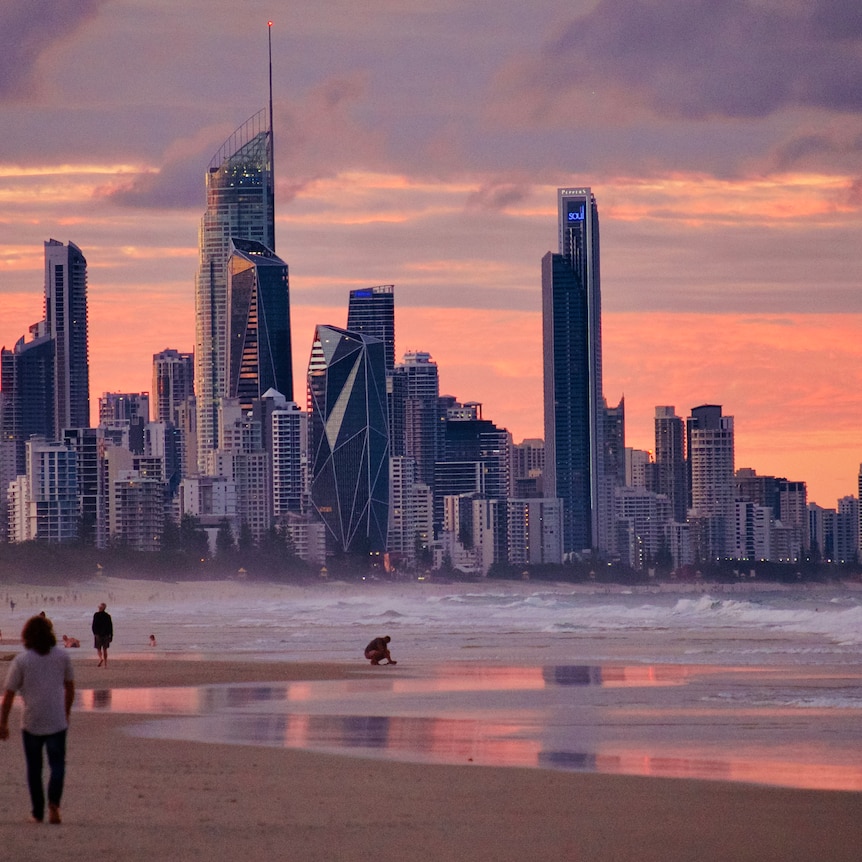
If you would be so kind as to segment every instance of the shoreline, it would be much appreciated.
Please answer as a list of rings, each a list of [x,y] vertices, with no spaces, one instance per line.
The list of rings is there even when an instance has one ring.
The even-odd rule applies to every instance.
[[[0,746],[0,822],[5,827],[4,850],[9,859],[40,858],[50,852],[72,862],[112,857],[130,862],[194,858],[261,860],[277,858],[366,862],[370,859],[433,862],[458,858],[476,862],[637,859],[646,862],[780,859],[784,862],[855,861],[862,843],[862,793],[784,789],[745,784],[466,765],[433,765],[364,759],[292,749],[151,739],[129,735],[124,729],[141,721],[141,716],[72,710],[62,827],[27,824],[28,804],[16,709],[13,713],[11,738]],[[149,661],[115,659],[106,670],[84,662],[75,663],[78,690],[116,688],[356,678],[372,674],[358,664],[171,661],[160,657]]]

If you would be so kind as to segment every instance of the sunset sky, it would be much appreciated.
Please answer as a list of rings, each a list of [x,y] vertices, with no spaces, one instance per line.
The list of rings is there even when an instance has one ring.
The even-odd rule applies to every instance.
[[[832,508],[840,496],[855,493],[862,448],[862,8],[858,0],[597,0],[383,0],[275,3],[212,0],[2,0],[0,24],[0,344],[9,348],[42,316],[44,240],[74,241],[88,258],[92,408],[104,391],[149,391],[153,352],[193,349],[197,230],[205,205],[203,172],[232,130],[267,104],[267,21],[272,18],[277,252],[289,263],[296,388],[300,402],[315,323],[345,324],[348,290],[382,283],[396,285],[396,352],[426,349],[440,366],[441,391],[484,404],[484,415],[521,438],[542,436],[540,259],[556,246],[556,188],[589,184],[597,197],[601,221],[604,387],[609,404],[626,396],[626,445],[652,450],[654,406],[674,405],[682,417],[698,404],[717,403],[736,420],[736,465],[809,483],[809,500]]]

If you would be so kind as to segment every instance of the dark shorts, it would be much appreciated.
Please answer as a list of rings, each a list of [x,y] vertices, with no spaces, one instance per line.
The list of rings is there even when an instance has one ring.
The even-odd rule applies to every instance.
[[[110,645],[112,638],[110,635],[94,635],[94,646],[97,650],[101,648],[107,649]]]

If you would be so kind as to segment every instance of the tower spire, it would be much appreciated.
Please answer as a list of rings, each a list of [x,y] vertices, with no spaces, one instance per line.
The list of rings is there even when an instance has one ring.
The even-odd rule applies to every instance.
[[[273,22],[271,19],[268,23],[268,57],[269,61],[268,65],[269,83],[269,116],[270,138],[270,170],[272,175],[273,193],[274,194],[275,179],[274,166],[274,137],[273,114],[273,96],[272,73],[272,50],[271,35]]]

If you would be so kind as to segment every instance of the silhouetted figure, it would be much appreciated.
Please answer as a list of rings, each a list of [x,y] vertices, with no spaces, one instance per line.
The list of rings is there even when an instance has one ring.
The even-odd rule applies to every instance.
[[[392,658],[388,646],[391,640],[390,636],[387,636],[375,638],[368,644],[365,650],[365,658],[369,660],[372,665],[379,665],[384,657],[387,664],[398,664]]]
[[[98,653],[99,657],[99,661],[98,666],[107,666],[108,650],[113,638],[113,631],[112,618],[106,611],[106,604],[102,602],[99,606],[98,611],[94,614],[92,624],[92,632],[94,636],[94,646]]]
[[[5,691],[0,709],[0,741],[9,737],[8,720],[16,693],[20,692],[24,701],[22,732],[33,821],[42,822],[45,812],[45,792],[42,782],[43,747],[46,751],[49,768],[47,791],[49,823],[61,824],[60,807],[65,775],[66,736],[75,690],[71,660],[66,652],[58,648],[52,625],[45,617],[35,616],[27,621],[21,633],[24,650],[14,658],[6,678]]]

